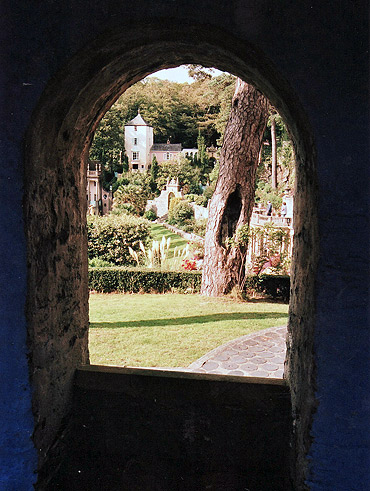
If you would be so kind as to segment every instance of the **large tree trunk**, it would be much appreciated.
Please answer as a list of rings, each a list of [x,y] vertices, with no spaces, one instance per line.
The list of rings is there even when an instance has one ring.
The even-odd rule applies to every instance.
[[[275,117],[276,116],[272,115],[271,122],[271,143],[272,157],[271,161],[272,165],[272,188],[275,189],[277,188],[277,157],[276,126],[276,122]]]
[[[211,200],[209,208],[209,215],[205,240],[205,255],[201,293],[208,296],[219,296],[228,292],[238,283],[239,273],[243,260],[241,251],[237,248],[231,248],[225,247],[227,238],[232,237],[238,227],[249,223],[253,208],[255,192],[255,183],[259,152],[268,117],[268,111],[269,103],[263,95],[251,86],[238,79],[236,89],[233,97],[231,111],[225,132],[220,158],[220,172],[215,191]]]

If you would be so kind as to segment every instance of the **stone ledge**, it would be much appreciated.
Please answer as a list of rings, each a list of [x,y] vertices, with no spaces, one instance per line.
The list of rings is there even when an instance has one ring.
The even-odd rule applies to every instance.
[[[183,379],[199,381],[220,382],[235,382],[244,384],[267,385],[273,385],[287,387],[286,381],[280,378],[270,378],[224,375],[194,372],[177,368],[175,369],[156,368],[152,367],[148,368],[121,367],[98,365],[83,365],[76,370],[75,382],[75,386],[88,389],[101,389],[115,391],[120,391],[122,387],[119,380],[124,376],[153,377]]]

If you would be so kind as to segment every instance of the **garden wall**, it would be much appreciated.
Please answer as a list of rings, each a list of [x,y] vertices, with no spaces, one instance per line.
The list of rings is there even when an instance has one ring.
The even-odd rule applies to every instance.
[[[2,5],[1,48],[3,85],[1,111],[1,207],[1,323],[0,364],[1,381],[0,488],[30,490],[37,478],[35,470],[45,459],[68,412],[74,369],[87,359],[88,303],[85,219],[86,161],[91,137],[102,115],[128,86],[158,69],[185,63],[199,63],[230,71],[255,85],[268,96],[287,122],[297,150],[295,216],[294,280],[292,284],[289,329],[288,370],[294,412],[293,471],[298,489],[349,491],[369,487],[370,406],[367,402],[370,391],[369,275],[369,185],[368,2],[344,0],[334,3],[318,1],[280,2],[268,0],[178,0],[174,3],[163,0],[91,0],[32,2],[28,0],[13,0]]]
[[[64,459],[58,473],[45,488],[51,491],[58,489],[99,491],[103,490],[170,491],[240,491],[247,488],[256,491],[288,491],[292,489],[289,474],[291,413],[289,389],[282,380],[255,379],[206,375],[145,369],[126,369],[90,366],[77,371],[74,395],[74,413],[69,427],[59,443],[65,447]]]

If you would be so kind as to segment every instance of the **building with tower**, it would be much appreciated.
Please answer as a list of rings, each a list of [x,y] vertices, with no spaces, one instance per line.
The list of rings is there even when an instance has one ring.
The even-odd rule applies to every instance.
[[[135,171],[139,171],[143,172],[149,169],[151,161],[150,155],[150,151],[153,144],[153,129],[142,117],[139,110],[137,116],[130,121],[125,126],[125,146],[126,152],[129,162],[129,169]]]
[[[153,157],[156,156],[158,163],[173,160],[181,154],[182,148],[182,144],[171,144],[169,140],[164,144],[154,144],[153,129],[142,117],[139,110],[137,116],[130,121],[125,126],[125,148],[129,163],[129,169],[133,171],[138,171],[143,172],[150,169]]]

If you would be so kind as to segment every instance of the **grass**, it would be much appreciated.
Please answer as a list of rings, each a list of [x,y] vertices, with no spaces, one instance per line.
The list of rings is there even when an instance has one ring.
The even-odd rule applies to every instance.
[[[262,302],[242,302],[228,298],[209,298],[198,295],[172,294],[99,294],[95,293],[90,295],[90,359],[92,364],[124,366],[185,367],[212,349],[240,336],[270,327],[286,324],[288,307],[286,304]]]
[[[151,235],[154,240],[161,241],[164,235],[166,239],[170,236],[171,242],[168,256],[169,258],[173,257],[174,250],[176,247],[181,248],[185,247],[188,241],[179,235],[172,232],[162,225],[154,223],[151,226]]]

